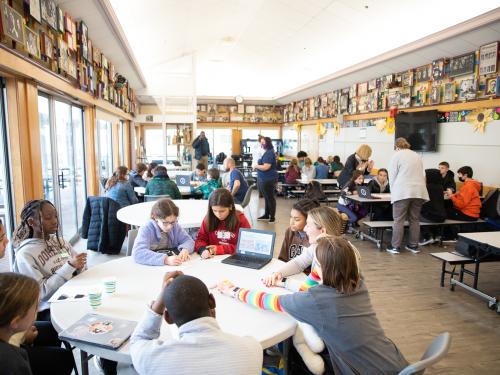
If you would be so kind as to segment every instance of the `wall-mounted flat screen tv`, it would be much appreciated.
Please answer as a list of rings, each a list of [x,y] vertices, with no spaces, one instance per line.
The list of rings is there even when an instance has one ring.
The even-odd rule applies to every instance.
[[[395,138],[404,137],[411,145],[411,149],[415,151],[426,152],[437,152],[438,136],[437,110],[433,110],[431,111],[409,112],[401,112],[396,115],[395,124]]]

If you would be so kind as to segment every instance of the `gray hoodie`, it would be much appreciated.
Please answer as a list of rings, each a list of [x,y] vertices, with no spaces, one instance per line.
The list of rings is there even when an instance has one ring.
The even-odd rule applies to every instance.
[[[59,242],[55,236],[51,235],[47,241],[40,239],[32,238],[24,240],[15,250],[16,254],[14,266],[14,271],[31,277],[38,281],[40,288],[40,293],[39,312],[49,308],[48,300],[65,282],[71,279],[76,269],[67,262],[77,253],[72,248],[70,244],[60,237]]]

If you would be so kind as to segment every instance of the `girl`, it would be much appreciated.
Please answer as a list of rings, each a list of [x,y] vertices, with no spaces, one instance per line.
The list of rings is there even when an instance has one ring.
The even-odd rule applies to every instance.
[[[293,158],[290,163],[285,174],[285,180],[286,184],[295,184],[297,183],[297,179],[301,179],[301,174],[300,170],[298,166],[298,162],[296,158]]]
[[[36,281],[29,277],[13,273],[0,273],[0,367],[2,373],[17,375],[32,374],[27,352],[23,349],[8,342],[14,334],[29,331],[34,332],[31,328],[37,312],[39,292],[40,290]]]
[[[302,177],[305,180],[311,180],[315,178],[316,172],[315,168],[312,164],[312,160],[308,157],[306,157],[304,162],[304,166],[303,166],[301,171]]]
[[[358,195],[356,187],[363,185],[364,181],[364,172],[357,170],[355,170],[352,175],[351,180],[344,186],[342,190],[341,195],[337,204],[337,209],[342,212],[348,215],[350,225],[356,225],[359,220],[367,215],[366,210],[362,206],[357,203],[352,202],[348,197],[350,195]]]
[[[175,182],[171,180],[168,175],[166,167],[160,165],[155,168],[153,172],[154,176],[151,180],[147,183],[145,191],[145,195],[168,195],[172,199],[182,199],[182,196]]]
[[[377,175],[368,183],[371,193],[382,193],[386,194],[390,193],[390,187],[388,177],[388,172],[386,168],[382,168],[378,170]],[[386,220],[393,220],[392,211],[392,205],[389,203],[385,203],[383,204],[378,204],[374,205],[373,209],[373,215],[370,219],[375,221]]]
[[[132,204],[138,203],[138,199],[134,192],[134,191],[128,180],[128,168],[124,166],[119,166],[114,173],[113,176],[108,179],[105,186],[105,196],[112,199],[120,204],[121,207],[125,207]]]
[[[238,239],[239,228],[249,228],[251,227],[243,212],[236,211],[233,198],[230,192],[226,189],[221,188],[214,191],[210,197],[208,203],[208,211],[199,231],[195,244],[195,248],[204,259],[209,258],[215,255],[230,254],[234,254]]]
[[[336,154],[333,158],[332,162],[330,163],[331,173],[336,177],[338,177],[344,167],[340,160],[340,157],[337,155]]]
[[[153,171],[158,165],[157,163],[153,162],[152,162],[148,164],[146,174],[147,175],[143,178],[147,181],[151,180],[153,177]]]
[[[190,255],[194,249],[194,242],[184,229],[180,227],[177,221],[179,214],[179,209],[169,198],[156,201],[151,210],[151,220],[139,229],[138,234],[133,247],[132,254],[136,262],[140,264],[151,265],[167,265],[176,266],[190,259]]]
[[[331,236],[325,236],[319,240],[314,256],[319,276],[319,284],[307,291],[285,295],[274,295],[259,291],[252,291],[237,287],[227,280],[217,286],[221,293],[258,308],[280,312],[285,312],[301,322],[307,323],[313,326],[325,343],[328,351],[333,372],[337,374],[397,374],[409,364],[392,341],[386,337],[371,304],[369,294],[359,269],[357,253],[348,241],[342,238]]]
[[[14,271],[34,278],[40,286],[40,298],[38,320],[50,321],[49,299],[64,283],[72,278],[74,274],[83,270],[86,264],[86,253],[79,254],[74,251],[69,243],[59,236],[58,231],[59,224],[57,211],[52,203],[46,200],[32,200],[25,205],[21,213],[21,224],[14,230],[14,243],[16,255],[14,266]]]
[[[309,199],[303,199],[294,204],[290,213],[290,226],[287,228],[279,256],[279,259],[286,262],[300,255],[304,249],[310,246],[308,237],[304,229],[308,215],[308,212],[312,209],[320,206],[319,202]]]
[[[318,278],[315,272],[314,256],[314,252],[318,239],[324,235],[341,236],[343,224],[342,219],[339,213],[330,207],[323,206],[311,209],[308,213],[304,230],[308,237],[310,246],[303,249],[301,255],[294,258],[283,266],[281,269],[264,278],[263,281],[267,287],[281,285],[282,279],[295,274],[302,272],[310,266],[312,270],[305,283],[299,287],[302,291],[317,283]],[[299,289],[291,287],[290,289]]]
[[[321,157],[319,157],[315,166],[315,177],[318,179],[326,179],[328,178],[329,170],[329,166],[327,165],[325,160]]]
[[[327,197],[323,191],[322,185],[317,181],[311,181],[306,187],[305,193],[304,197],[310,199],[316,200],[321,202],[322,201],[326,201]]]

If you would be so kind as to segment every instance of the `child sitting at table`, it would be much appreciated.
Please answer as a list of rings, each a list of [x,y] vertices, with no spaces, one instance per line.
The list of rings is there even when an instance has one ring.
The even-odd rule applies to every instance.
[[[375,177],[369,181],[368,186],[370,189],[371,193],[378,194],[390,194],[390,186],[388,178],[388,172],[386,168],[381,168]],[[389,203],[382,203],[374,205],[373,210],[373,217],[370,219],[374,221],[385,220],[393,220],[392,211],[392,206],[389,201]]]
[[[145,195],[168,195],[172,199],[182,199],[182,196],[175,182],[170,179],[167,172],[167,167],[160,165],[154,169],[153,174],[153,178],[147,183],[145,191]]]
[[[307,234],[304,230],[309,211],[312,209],[320,206],[319,202],[309,199],[303,199],[293,205],[290,214],[290,225],[286,231],[279,255],[279,259],[286,262],[302,254],[304,248],[306,248],[310,246],[309,240]]]
[[[326,201],[327,197],[323,190],[322,185],[317,181],[312,181],[307,184],[304,195],[304,198],[315,200],[320,201],[318,202]]]
[[[207,180],[197,187],[193,189],[194,194],[199,192],[203,194],[203,199],[208,199],[212,192],[217,189],[221,187],[220,180],[219,181],[220,173],[217,168],[212,168],[208,170],[207,176]]]
[[[345,374],[397,374],[409,364],[392,341],[386,337],[370,301],[369,293],[361,274],[357,252],[347,240],[333,236],[326,236],[319,239],[314,255],[320,284],[303,292],[284,295],[275,295],[260,291],[254,291],[238,287],[228,280],[219,283],[218,289],[223,294],[261,309],[287,313],[299,321],[310,324],[318,333],[327,346],[327,352],[320,353],[330,360],[325,362],[330,365],[326,373]]]
[[[151,210],[151,219],[145,225],[140,227],[138,234],[133,246],[132,255],[137,263],[141,264],[157,266],[167,265],[176,266],[190,259],[190,255],[194,249],[194,241],[184,229],[178,223],[179,209],[169,198],[156,201]]]
[[[359,226],[358,221],[367,215],[366,210],[359,204],[347,198],[351,195],[358,195],[357,186],[363,185],[364,181],[364,176],[363,171],[353,170],[352,176],[350,180],[342,189],[341,195],[337,204],[337,209],[341,212],[345,213],[349,217],[349,221],[350,225],[355,226]]]
[[[239,228],[251,228],[251,227],[243,212],[236,210],[232,194],[226,189],[221,188],[214,191],[211,195],[208,201],[208,209],[195,242],[195,249],[204,259],[209,258],[215,255],[230,254],[234,254],[238,240]]]

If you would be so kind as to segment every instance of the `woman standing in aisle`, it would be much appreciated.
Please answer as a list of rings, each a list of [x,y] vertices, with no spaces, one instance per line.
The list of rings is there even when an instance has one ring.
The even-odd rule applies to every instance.
[[[368,160],[372,154],[372,150],[370,146],[365,144],[361,144],[358,148],[355,153],[350,155],[346,160],[345,165],[337,179],[339,187],[345,186],[349,181],[352,175],[354,170],[358,170],[362,171],[364,175],[369,175],[374,164],[373,160]]]
[[[258,187],[264,196],[265,204],[265,213],[257,219],[263,221],[268,221],[271,223],[275,223],[276,201],[274,193],[278,175],[276,168],[276,159],[271,139],[268,137],[263,137],[260,142],[262,147],[265,151],[255,166],[257,173]]]

